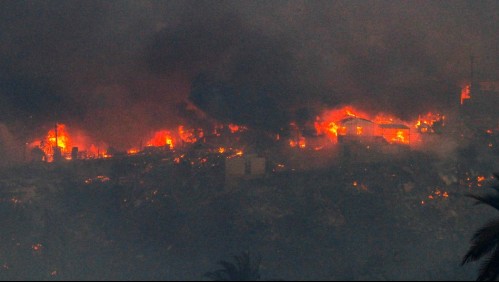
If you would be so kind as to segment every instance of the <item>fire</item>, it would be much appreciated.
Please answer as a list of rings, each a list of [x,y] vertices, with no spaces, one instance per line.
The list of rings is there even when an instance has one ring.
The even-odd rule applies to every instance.
[[[46,137],[41,140],[37,141],[33,143],[32,147],[37,147],[41,149],[45,155],[45,161],[52,162],[54,159],[55,154],[58,150],[62,156],[71,154],[72,146],[72,141],[67,131],[66,125],[62,124],[56,124],[55,128],[51,130],[47,133]]]
[[[382,137],[390,143],[410,144],[410,128],[406,124],[394,116],[382,113],[375,116],[372,116],[357,110],[352,107],[348,106],[341,108],[328,111],[321,116],[323,117],[317,117],[314,124],[317,136],[326,136],[333,142],[337,142],[339,136],[356,136],[364,138],[375,137]]]
[[[430,112],[423,116],[419,116],[417,122],[416,122],[414,127],[421,133],[434,133],[438,130],[437,126],[443,127],[445,124],[445,116],[437,113],[437,114]]]
[[[300,136],[296,139],[298,140],[290,140],[289,145],[293,148],[298,148],[302,149],[306,148],[306,138],[302,136]]]
[[[204,137],[204,132],[200,129],[189,129],[182,125],[179,125],[176,131],[162,130],[155,132],[153,137],[146,144],[146,146],[151,147],[167,147],[173,149],[181,142],[191,144],[197,142],[199,139]],[[135,148],[128,150],[128,154],[136,154],[139,150]]]
[[[172,136],[171,132],[166,130],[162,130],[157,132],[156,132],[153,138],[147,142],[147,146],[150,147],[163,147],[167,146],[171,149],[173,149],[175,145],[174,139]]]
[[[484,176],[478,176],[477,179],[477,185],[478,187],[482,187],[485,181],[486,181],[486,177]]]
[[[172,130],[165,129],[155,132],[153,136],[146,144],[147,147],[167,147],[171,149],[177,149],[179,145],[182,147],[188,144],[193,144],[203,140],[205,136],[203,129],[199,128],[189,128],[183,125],[178,125]],[[230,124],[226,125],[222,124],[214,125],[214,127],[212,132],[213,136],[219,137],[224,133],[236,133],[246,131],[246,127],[234,124]],[[142,149],[138,149],[138,147],[134,147],[126,152],[130,155],[139,153]],[[222,154],[232,149],[220,147],[214,150]]]
[[[449,193],[445,191],[443,191],[438,188],[436,190],[432,192],[433,193],[429,195],[428,198],[430,200],[442,199],[443,200],[449,198]],[[424,204],[424,201],[422,201],[422,204]]]
[[[351,109],[347,108],[345,110],[347,116],[353,117],[357,117],[357,115],[353,113],[353,111]]]
[[[199,138],[203,138],[204,134],[202,130],[198,129],[199,130],[191,129],[186,129],[185,126],[181,125],[178,128],[178,134],[181,140],[186,143],[192,143],[190,144],[197,142]]]
[[[382,114],[378,114],[374,119],[374,122],[378,124],[392,124],[398,121],[399,121],[399,119],[393,116],[387,114],[381,113]]]
[[[53,129],[49,130],[46,136],[29,144],[29,148],[32,149],[39,148],[43,154],[43,160],[47,162],[51,162],[55,160],[56,154],[60,153],[60,157],[69,160],[76,158],[104,158],[108,157],[106,148],[104,150],[105,144],[96,145],[90,141],[86,135],[80,131],[72,131],[64,124],[57,124]]]
[[[60,148],[63,153],[68,153],[69,148],[71,148],[71,141],[65,125],[63,124],[57,124],[55,129],[50,130],[47,137],[48,142],[51,148],[55,148],[56,147]],[[57,133],[56,131],[57,128]]]
[[[246,130],[248,129],[244,126],[237,125],[235,124],[229,124],[228,127],[230,131],[230,132],[234,134],[235,133],[241,132]]]
[[[43,246],[42,244],[38,243],[32,245],[32,250],[36,252],[38,252],[42,250]]]
[[[292,132],[292,134],[291,138],[289,142],[290,147],[295,148],[303,149],[306,148],[306,138],[302,135],[302,131],[300,127],[294,122],[290,123],[290,128]]]
[[[463,85],[461,92],[461,105],[464,105],[465,101],[469,99],[471,99],[471,86],[472,85],[468,84],[464,86]]]
[[[133,148],[134,149],[129,149],[127,152],[127,154],[132,155],[139,153],[140,151],[139,149]]]
[[[399,131],[401,130],[397,131],[396,137],[393,139],[392,140],[392,141],[397,142],[403,143],[407,143],[407,139],[405,135],[404,131]]]

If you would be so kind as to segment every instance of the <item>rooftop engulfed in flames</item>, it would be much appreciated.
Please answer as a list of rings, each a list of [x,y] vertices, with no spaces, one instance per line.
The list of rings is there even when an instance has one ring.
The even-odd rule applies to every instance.
[[[306,129],[294,122],[290,123],[288,132],[289,140],[287,144],[292,148],[320,150],[324,148],[323,144],[309,148],[308,142],[312,137],[322,143],[335,144],[352,140],[371,142],[383,142],[387,144],[413,146],[421,141],[420,134],[435,133],[436,128],[443,126],[445,121],[445,116],[431,113],[419,116],[414,122],[405,122],[395,116],[387,114],[370,115],[351,106],[346,106],[340,108],[324,111],[321,115],[316,117],[311,126],[315,132],[311,136],[304,134]],[[108,152],[109,146],[104,144],[90,141],[88,137],[82,138],[84,134],[72,132],[65,124],[58,124],[49,131],[46,136],[31,143],[30,148],[38,153],[44,161],[51,162],[58,158],[65,159],[84,159],[109,158],[113,154]],[[199,143],[206,143],[207,138],[220,141],[222,135],[232,135],[250,130],[244,126],[233,124],[217,124],[210,129],[180,125],[173,128],[167,128],[156,131],[144,138],[145,142],[126,151],[130,155],[136,154],[149,147],[163,148],[173,150]],[[214,144],[218,152],[227,152],[225,144]],[[278,134],[274,141],[280,142],[282,138]]]

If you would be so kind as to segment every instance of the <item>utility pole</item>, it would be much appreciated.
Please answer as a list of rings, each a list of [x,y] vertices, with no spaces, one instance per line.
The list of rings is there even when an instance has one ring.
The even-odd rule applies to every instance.
[[[473,83],[474,79],[474,57],[472,54],[470,57],[470,64],[471,62],[470,69],[470,73],[471,83]]]
[[[62,153],[60,148],[58,144],[58,125],[56,121],[55,126],[55,145],[53,151],[53,158],[54,162],[57,162],[61,160],[62,158]]]
[[[58,148],[59,148],[58,143],[58,125],[56,121],[55,126],[55,147]]]

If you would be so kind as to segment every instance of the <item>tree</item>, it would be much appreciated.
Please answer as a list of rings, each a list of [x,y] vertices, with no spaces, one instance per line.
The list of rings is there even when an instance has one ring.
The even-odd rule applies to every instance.
[[[484,260],[480,268],[477,281],[495,281],[499,275],[499,219],[494,219],[478,230],[471,239],[471,246],[467,253],[463,258],[462,265],[471,262],[477,261],[491,254],[488,258]],[[469,197],[476,199],[478,204],[485,204],[499,210],[499,184],[491,186],[496,193],[483,196],[473,195],[469,195]],[[499,174],[493,174],[497,181],[499,181]]]
[[[215,271],[206,273],[204,276],[214,281],[255,281],[260,280],[260,274],[259,272],[261,260],[262,259],[258,258],[254,261],[252,261],[248,252],[245,252],[240,255],[234,256],[235,264],[230,262],[224,261],[220,261],[219,263],[223,268]]]

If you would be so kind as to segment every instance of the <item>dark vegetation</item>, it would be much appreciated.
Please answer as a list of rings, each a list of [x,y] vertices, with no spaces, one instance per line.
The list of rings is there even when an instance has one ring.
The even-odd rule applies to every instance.
[[[477,281],[496,281],[499,274],[499,221],[497,218],[489,222],[475,233],[471,241],[471,247],[463,259],[462,265],[483,259],[483,261],[478,274]],[[499,174],[493,174],[496,180],[496,185],[492,185],[493,194],[481,195],[471,195],[469,196],[477,200],[477,204],[483,204],[491,207],[499,211],[499,184],[497,184],[499,180]]]
[[[487,219],[490,214],[470,208],[469,201],[462,195],[480,188],[476,181],[478,173],[490,171],[490,165],[475,163],[472,170],[455,164],[443,163],[426,154],[411,153],[408,157],[367,163],[352,162],[348,164],[326,166],[309,171],[288,169],[278,173],[270,173],[266,178],[241,181],[235,187],[225,187],[223,170],[219,158],[212,156],[202,165],[175,164],[168,156],[140,156],[128,158],[18,167],[0,171],[1,200],[0,205],[0,280],[189,280],[231,278],[246,273],[256,279],[256,269],[263,279],[276,278],[287,280],[346,280],[445,279],[468,280],[474,278],[475,268],[458,266],[475,225]],[[242,249],[262,256],[262,262],[242,256],[225,262],[208,277],[203,277],[220,259],[232,254],[239,254]],[[453,182],[451,176],[467,181]],[[447,198],[436,192],[449,192]]]
[[[234,263],[222,260],[217,263],[222,266],[222,269],[217,270],[213,272],[207,272],[204,276],[214,281],[255,281],[260,280],[260,268],[261,258],[257,258],[252,260],[249,252],[245,252],[239,255],[236,255],[233,257]]]

